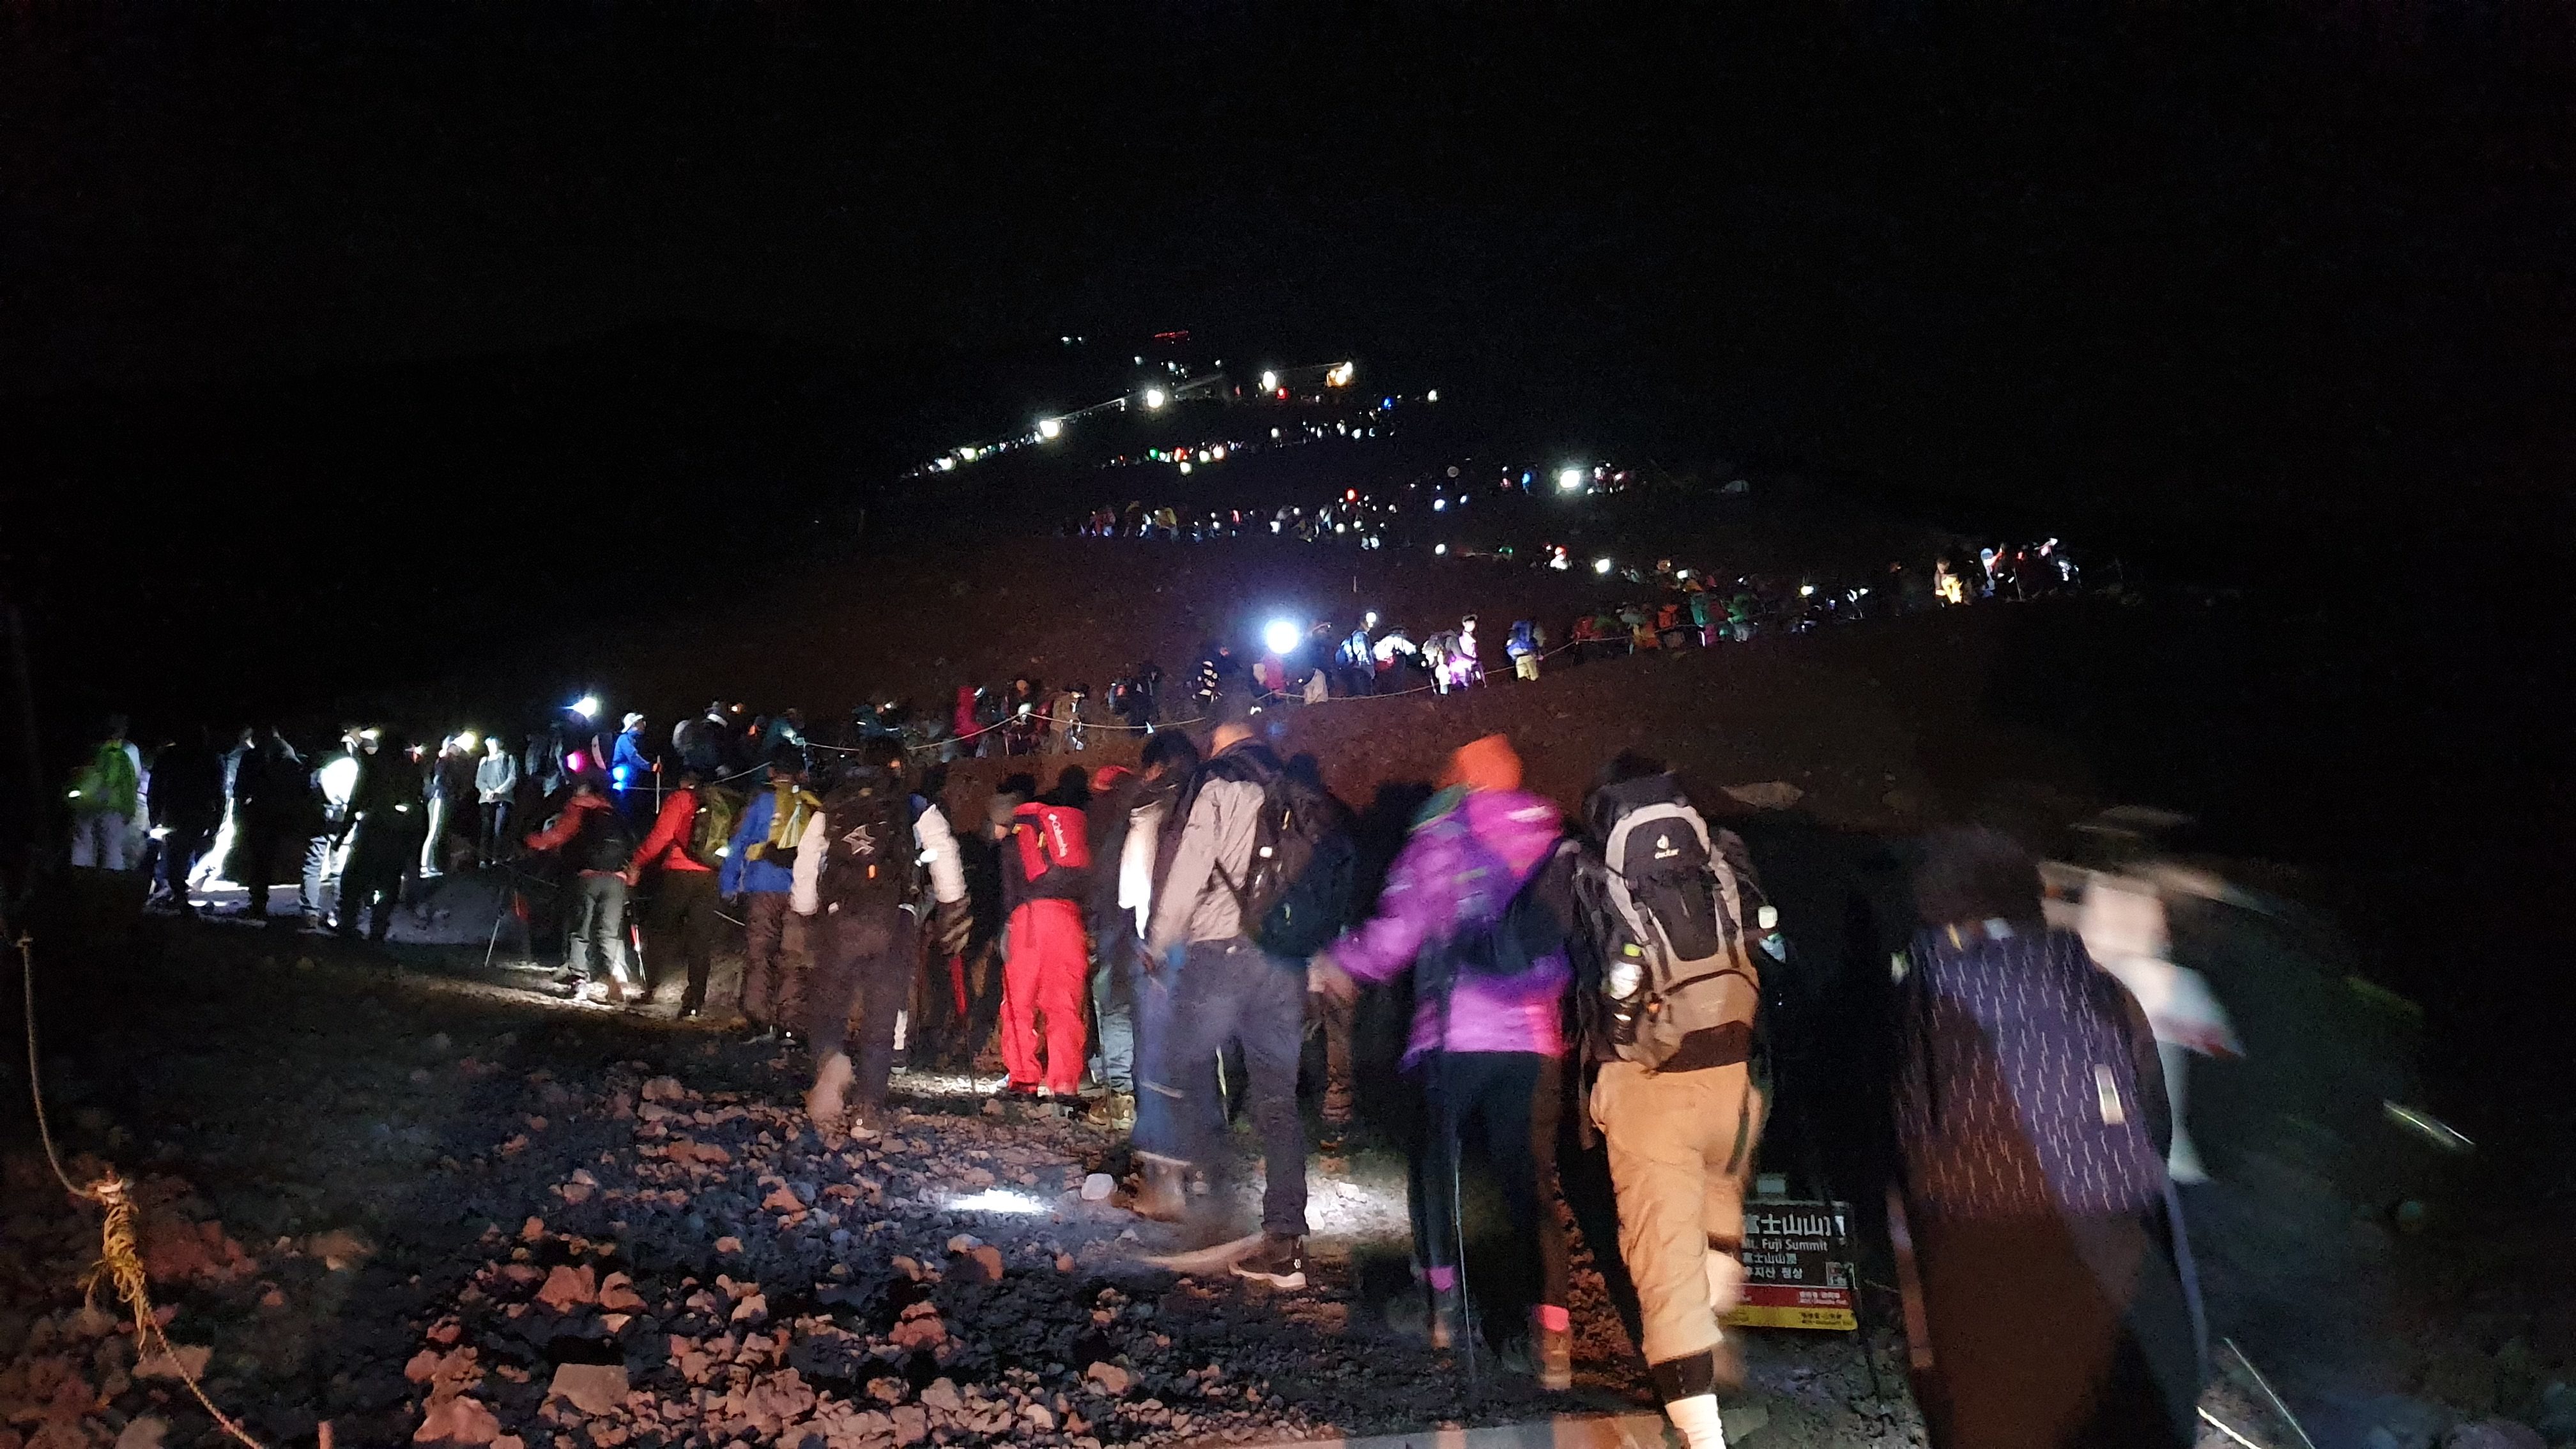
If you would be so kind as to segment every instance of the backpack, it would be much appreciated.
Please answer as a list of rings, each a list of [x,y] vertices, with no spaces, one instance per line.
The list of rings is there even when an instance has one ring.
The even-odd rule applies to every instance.
[[[1506,648],[1507,655],[1514,658],[1520,658],[1537,652],[1533,623],[1528,620],[1521,620],[1514,623]]]
[[[1286,958],[1305,959],[1329,944],[1347,924],[1357,892],[1357,855],[1340,805],[1329,794],[1279,771],[1276,764],[1229,755],[1211,763],[1212,778],[1249,778],[1263,786],[1264,794],[1245,880],[1237,881],[1220,865],[1216,878],[1235,895],[1250,939],[1265,952]]]
[[[798,787],[783,788],[772,782],[773,814],[764,835],[745,843],[746,860],[767,862],[791,869],[797,848],[813,812],[820,809],[822,801],[810,792]]]
[[[1525,973],[1550,956],[1566,950],[1573,925],[1561,917],[1559,905],[1571,896],[1573,876],[1580,866],[1581,850],[1574,840],[1561,838],[1525,879],[1492,922],[1460,931],[1446,947],[1454,971],[1470,975],[1510,977]]]
[[[700,864],[712,869],[720,868],[728,851],[732,836],[748,800],[742,792],[722,787],[702,784],[695,789],[697,808],[687,846],[687,854]]]
[[[564,853],[565,860],[577,871],[607,873],[623,871],[631,861],[638,842],[631,828],[614,807],[603,803],[587,810],[575,836]]]
[[[822,804],[828,838],[818,881],[818,897],[827,912],[892,915],[911,900],[916,876],[910,800],[891,779],[876,771],[864,771],[859,779],[832,792]]]
[[[122,742],[111,741],[101,745],[90,762],[75,774],[71,792],[75,812],[85,814],[130,814],[134,808],[141,786],[133,761]]]
[[[1964,939],[1929,930],[1916,937],[1897,995],[1906,1046],[1898,1075],[1895,1117],[1911,1201],[1933,1213],[1993,1217],[2053,1213],[2126,1213],[2162,1200],[2165,1176],[2163,1094],[2141,1089],[2141,1058],[2152,1059],[2151,1031],[2123,986],[2093,963],[2074,933],[2034,925],[2026,934]]]
[[[1599,845],[1583,856],[1574,881],[1582,930],[1597,968],[1592,1003],[1597,1044],[1610,1054],[1653,1070],[1688,1070],[1746,1059],[1760,1000],[1760,976],[1748,948],[1748,925],[1762,902],[1740,842],[1730,832],[1711,830],[1668,774],[1603,787],[1592,806]]]
[[[1079,809],[1032,801],[1018,805],[1014,811],[1013,837],[1023,880],[1031,887],[1029,898],[1079,899],[1084,889],[1084,877],[1092,863],[1086,818]]]

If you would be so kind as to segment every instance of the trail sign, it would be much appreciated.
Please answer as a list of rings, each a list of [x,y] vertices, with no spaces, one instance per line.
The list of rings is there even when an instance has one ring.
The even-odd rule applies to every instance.
[[[1856,1278],[1849,1257],[1850,1205],[1823,1201],[1757,1198],[1746,1204],[1742,1258],[1747,1274],[1742,1303],[1725,1318],[1730,1325],[1849,1331],[1858,1329]]]

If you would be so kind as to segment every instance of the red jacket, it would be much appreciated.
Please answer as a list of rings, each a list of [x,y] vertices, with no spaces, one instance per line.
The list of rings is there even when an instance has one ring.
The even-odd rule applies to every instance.
[[[525,847],[534,853],[555,850],[571,842],[579,833],[586,813],[592,810],[612,808],[608,800],[595,794],[572,796],[551,825],[543,830],[525,836]]]
[[[639,870],[656,865],[667,871],[707,872],[712,868],[692,858],[688,849],[699,804],[693,791],[682,788],[666,796],[653,827],[636,852],[629,870]]]

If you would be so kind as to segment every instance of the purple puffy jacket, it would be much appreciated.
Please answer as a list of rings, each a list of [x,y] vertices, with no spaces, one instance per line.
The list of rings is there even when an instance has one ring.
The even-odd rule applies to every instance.
[[[1391,868],[1373,919],[1351,930],[1327,950],[1350,975],[1373,984],[1386,982],[1415,963],[1424,946],[1497,919],[1523,882],[1547,859],[1561,832],[1561,812],[1553,802],[1519,791],[1481,791],[1436,797],[1428,817],[1416,825]],[[1562,1001],[1572,976],[1566,957],[1559,952],[1512,976],[1460,973],[1448,1002],[1446,1042],[1442,1041],[1442,1005],[1427,992],[1417,1006],[1405,1062],[1408,1066],[1436,1047],[1458,1052],[1532,1052],[1554,1056],[1563,1054]]]

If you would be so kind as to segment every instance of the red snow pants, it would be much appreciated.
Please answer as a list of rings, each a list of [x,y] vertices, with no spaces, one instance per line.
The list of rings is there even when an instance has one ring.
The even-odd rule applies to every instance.
[[[1044,1086],[1061,1096],[1078,1092],[1086,1055],[1087,940],[1079,906],[1069,900],[1041,899],[1021,904],[1009,919],[1009,955],[1004,966],[1004,995],[1001,1014],[1001,1048],[1011,1083],[1022,1086]],[[1040,1017],[1044,1018],[1044,1077],[1040,1065]]]

